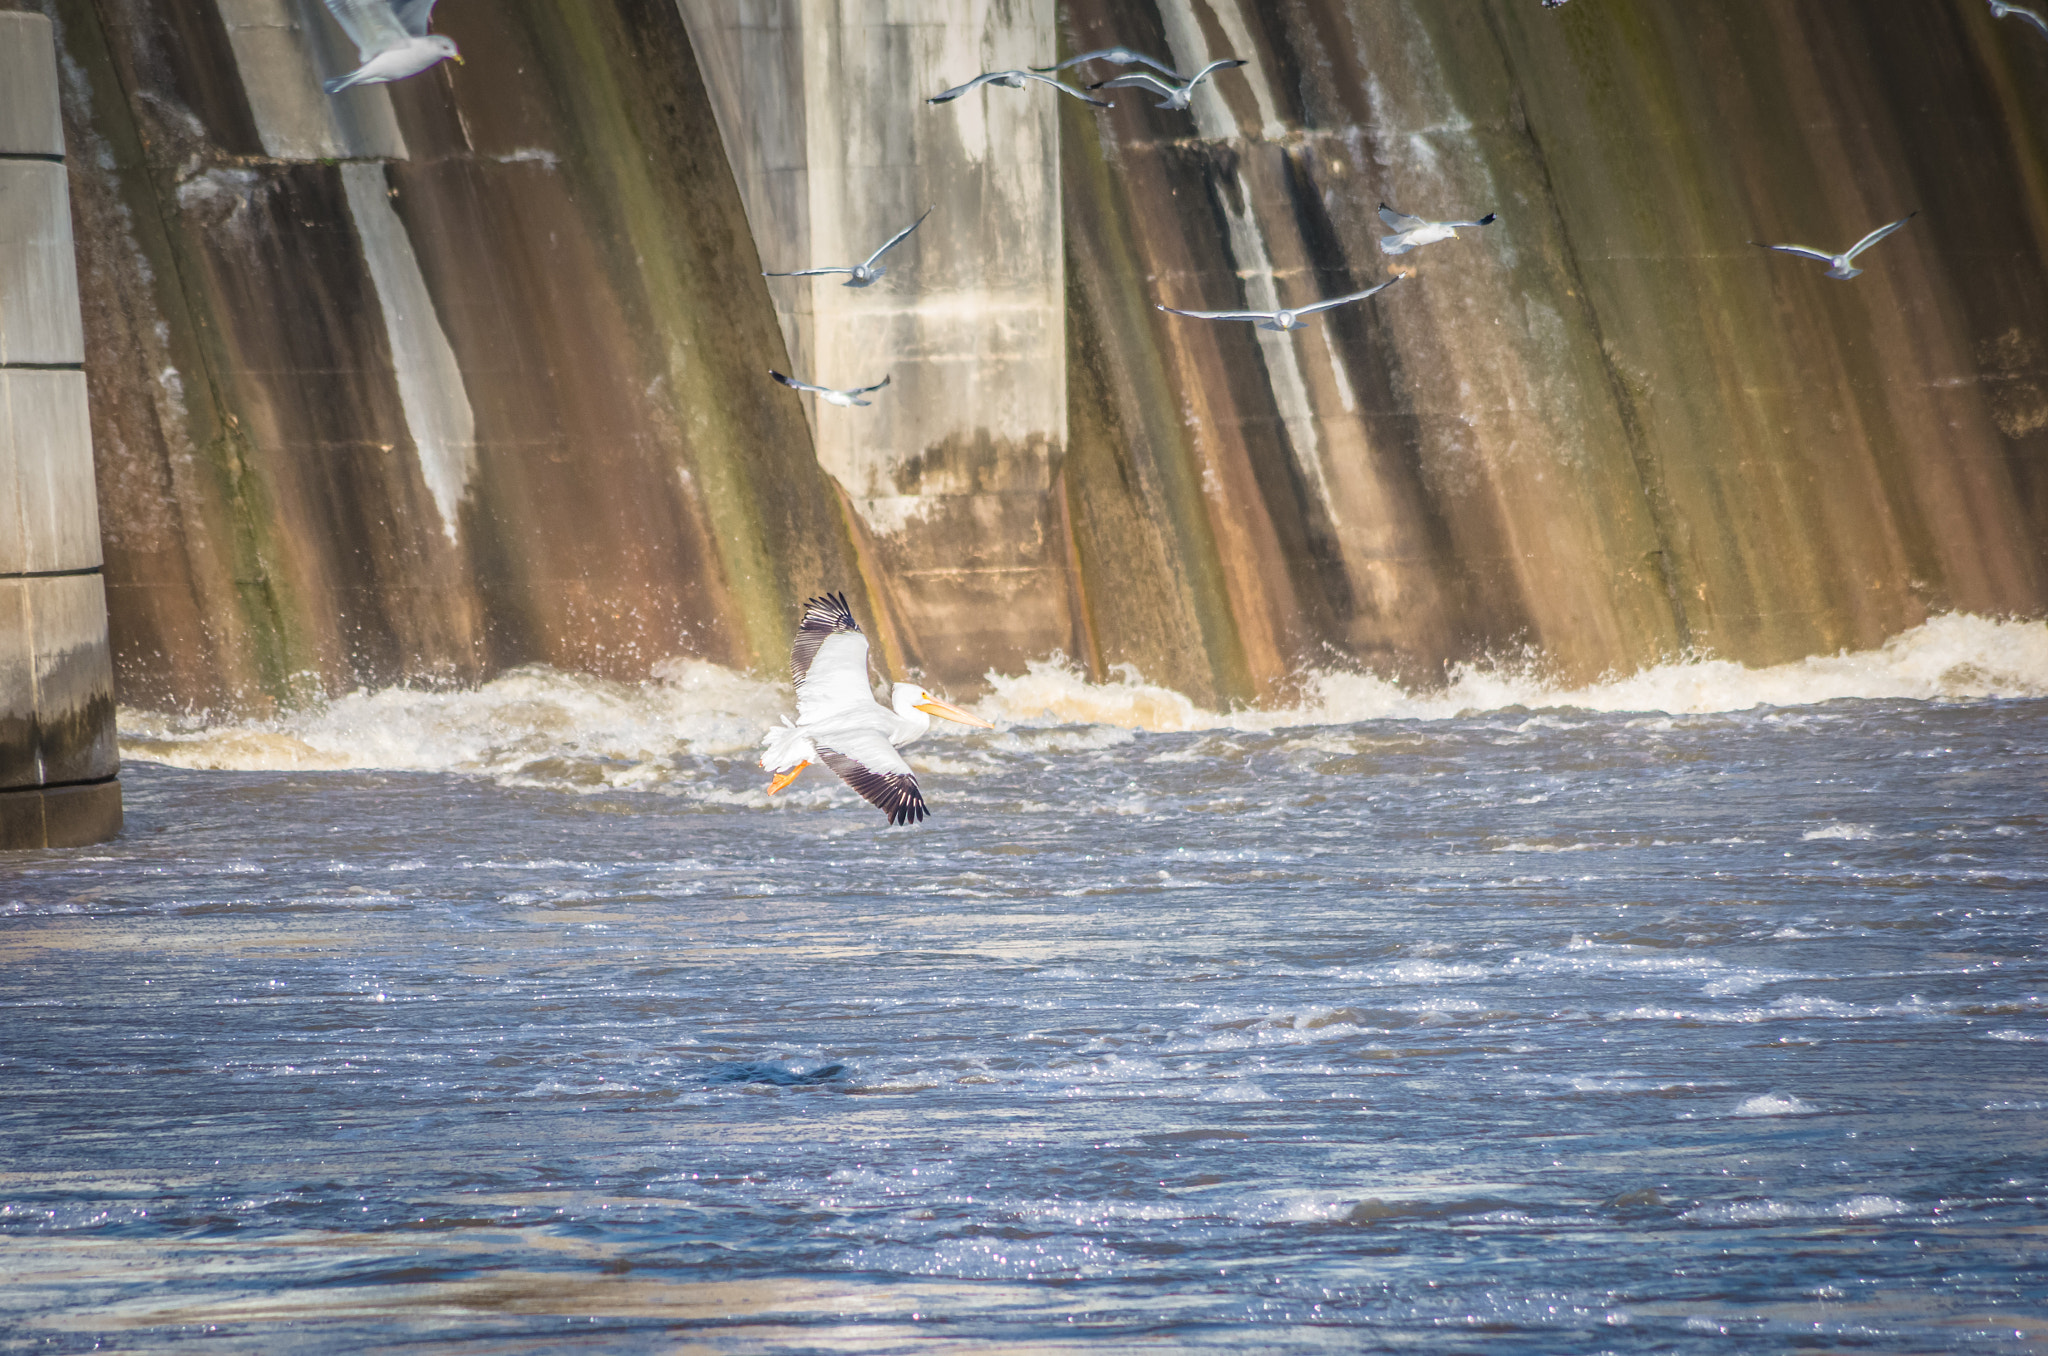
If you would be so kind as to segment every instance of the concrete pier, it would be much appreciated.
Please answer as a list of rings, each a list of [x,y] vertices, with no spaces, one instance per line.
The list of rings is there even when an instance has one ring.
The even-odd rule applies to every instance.
[[[0,12],[0,850],[83,845],[116,836],[122,823],[111,668],[80,315],[51,23],[40,14]]]

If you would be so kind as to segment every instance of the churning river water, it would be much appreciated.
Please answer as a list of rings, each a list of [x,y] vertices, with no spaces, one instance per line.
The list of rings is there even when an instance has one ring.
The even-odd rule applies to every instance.
[[[935,818],[903,831],[816,771],[770,803],[745,747],[784,699],[774,687],[696,665],[639,689],[528,671],[473,694],[369,693],[272,726],[126,716],[128,833],[108,847],[0,862],[0,1349],[362,1352],[1143,1350],[1520,1352],[2028,1351],[2048,1347],[2048,627],[1948,619],[1880,652],[1760,672],[1696,663],[1573,694],[1482,673],[1424,700],[1356,679],[1316,679],[1290,712],[1215,717],[1135,680],[1092,686],[1048,665],[1000,684],[981,707],[1001,728],[937,736],[912,751]]]

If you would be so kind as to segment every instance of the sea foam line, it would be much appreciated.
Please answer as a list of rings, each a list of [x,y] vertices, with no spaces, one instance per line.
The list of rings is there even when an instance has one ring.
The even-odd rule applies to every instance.
[[[759,734],[791,706],[787,687],[701,661],[671,661],[646,683],[623,683],[536,666],[520,669],[471,690],[433,692],[399,688],[355,692],[268,720],[167,715],[123,708],[118,717],[123,756],[194,769],[235,770],[366,769],[475,772],[552,786],[578,781],[620,788],[668,780],[678,758],[751,759]],[[1761,669],[1709,658],[1662,664],[1632,675],[1574,688],[1547,682],[1531,669],[1460,667],[1442,690],[1413,693],[1371,675],[1325,671],[1306,676],[1300,700],[1284,707],[1215,712],[1126,668],[1113,682],[1095,683],[1058,661],[1034,662],[1020,675],[989,675],[990,690],[975,709],[1002,726],[1074,726],[1127,731],[1269,730],[1387,720],[1433,721],[1508,709],[1557,709],[1690,715],[1804,705],[1849,698],[1936,701],[2048,696],[2048,624],[1952,615],[1930,621],[1875,650],[1815,657]]]

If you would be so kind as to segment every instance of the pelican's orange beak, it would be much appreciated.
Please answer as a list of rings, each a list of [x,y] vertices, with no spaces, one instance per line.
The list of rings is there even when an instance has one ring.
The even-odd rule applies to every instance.
[[[799,763],[796,767],[776,776],[765,794],[771,795],[775,794],[795,780],[811,763],[806,761]]]
[[[992,722],[932,698],[924,702],[916,704],[915,708],[928,714],[971,726],[983,728],[994,728]]]

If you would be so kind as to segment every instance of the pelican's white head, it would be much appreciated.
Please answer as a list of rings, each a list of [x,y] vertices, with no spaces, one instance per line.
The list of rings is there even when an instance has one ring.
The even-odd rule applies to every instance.
[[[892,704],[897,713],[908,716],[914,711],[981,728],[993,728],[992,722],[938,700],[919,684],[899,682],[892,687]]]

